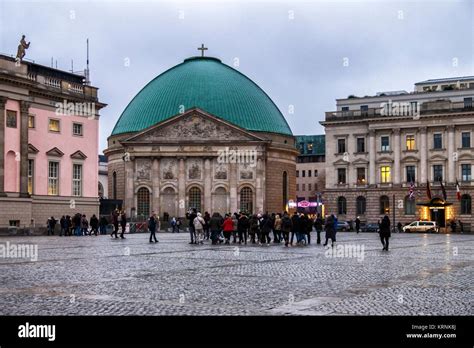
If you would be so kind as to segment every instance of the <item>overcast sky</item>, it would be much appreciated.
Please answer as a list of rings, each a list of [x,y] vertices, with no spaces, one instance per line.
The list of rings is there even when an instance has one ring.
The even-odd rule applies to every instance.
[[[273,100],[286,118],[294,134],[323,134],[323,129],[318,122],[324,118],[324,112],[335,110],[335,99],[353,94],[361,96],[392,90],[412,90],[414,82],[432,78],[474,75],[474,7],[471,0],[423,1],[259,1],[173,1],[33,1],[27,2],[0,0],[0,52],[14,55],[22,33],[32,42],[25,57],[45,65],[50,65],[51,57],[58,61],[58,68],[70,70],[73,58],[75,71],[85,69],[86,38],[90,38],[90,64],[92,85],[99,87],[99,99],[109,105],[101,111],[100,128],[100,152],[106,147],[106,141],[122,111],[137,92],[154,77],[188,57],[200,54],[196,49],[203,42],[209,49],[205,54],[220,58],[222,62],[232,66],[236,57],[240,63],[239,70],[257,83]],[[290,105],[294,105],[294,114],[289,113]]]

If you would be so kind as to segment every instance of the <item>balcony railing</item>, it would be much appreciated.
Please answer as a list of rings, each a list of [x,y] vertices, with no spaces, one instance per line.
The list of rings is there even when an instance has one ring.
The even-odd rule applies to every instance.
[[[418,105],[416,109],[411,108],[411,106],[404,106],[396,111],[393,109],[388,109],[383,107],[375,108],[370,108],[366,110],[331,111],[325,113],[326,121],[333,121],[342,119],[347,120],[365,118],[394,117],[401,116],[409,116],[414,117],[418,115],[422,115],[457,112],[474,112],[474,108],[473,103],[443,101],[436,101],[432,102],[426,102]]]

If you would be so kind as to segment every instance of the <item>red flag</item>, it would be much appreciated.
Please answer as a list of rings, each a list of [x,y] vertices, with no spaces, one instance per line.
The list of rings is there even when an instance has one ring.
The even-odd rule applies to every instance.
[[[460,187],[458,180],[456,178],[456,190],[457,198],[460,202],[461,198],[461,194]]]
[[[426,191],[428,199],[431,200],[432,198],[430,186],[429,180],[427,180],[427,193]]]

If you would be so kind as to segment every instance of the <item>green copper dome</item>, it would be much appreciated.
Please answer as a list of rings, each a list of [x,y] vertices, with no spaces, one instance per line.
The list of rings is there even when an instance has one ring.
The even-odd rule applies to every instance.
[[[282,114],[266,93],[251,80],[236,70],[222,63],[219,59],[208,57],[193,57],[159,75],[145,86],[126,107],[115,126],[112,135],[130,132],[137,132],[174,116],[185,110],[196,107],[245,129],[255,131],[269,132],[292,135],[291,130]]]

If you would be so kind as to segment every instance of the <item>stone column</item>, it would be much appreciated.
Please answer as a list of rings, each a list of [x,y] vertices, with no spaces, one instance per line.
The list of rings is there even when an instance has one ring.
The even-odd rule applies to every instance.
[[[185,157],[179,157],[178,160],[179,161],[178,168],[178,216],[183,218],[186,214],[186,182],[185,161]]]
[[[203,211],[206,211],[211,212],[212,210],[211,201],[212,203],[212,171],[211,164],[212,158],[208,157],[207,157],[205,158],[204,159],[204,207]]]
[[[376,143],[375,130],[371,129],[370,131],[369,129],[369,181],[368,181],[370,186],[375,186],[376,182],[376,169],[375,165],[376,149]]]
[[[447,135],[448,139],[447,143],[448,165],[446,179],[449,184],[454,183],[456,179],[457,175],[456,171],[457,171],[455,164],[457,160],[457,157],[455,157],[455,143],[454,141],[455,127],[454,125],[450,125],[446,127],[447,131]]]
[[[5,138],[5,106],[8,98],[0,95],[0,196],[6,196],[4,189],[4,185],[5,163],[5,146],[4,142]]]
[[[155,157],[153,158],[151,178],[152,180],[152,192],[153,190],[152,199],[152,209],[159,217],[162,213],[162,211],[160,211],[160,161],[159,157]]]
[[[265,158],[263,154],[259,154],[257,158],[256,179],[256,213],[265,213],[265,204],[264,206],[265,198]]]
[[[233,213],[237,211],[238,209],[237,202],[238,198],[238,194],[237,192],[238,188],[238,184],[239,166],[238,164],[231,162],[233,163],[229,163],[229,176],[230,198],[230,212]]]
[[[25,101],[20,101],[20,197],[30,197],[28,190],[28,145],[29,141],[28,136],[28,119],[30,103]]]
[[[124,204],[127,217],[131,217],[131,209],[134,207],[135,189],[134,185],[135,181],[135,157],[128,157],[125,161],[125,189]]]
[[[399,130],[398,128],[393,130],[394,136],[394,156],[393,177],[393,184],[396,185],[400,185],[400,159],[401,155],[400,136],[400,128]]]
[[[420,143],[420,183],[424,185],[425,185],[428,179],[427,172],[427,127],[420,127],[421,140]]]

